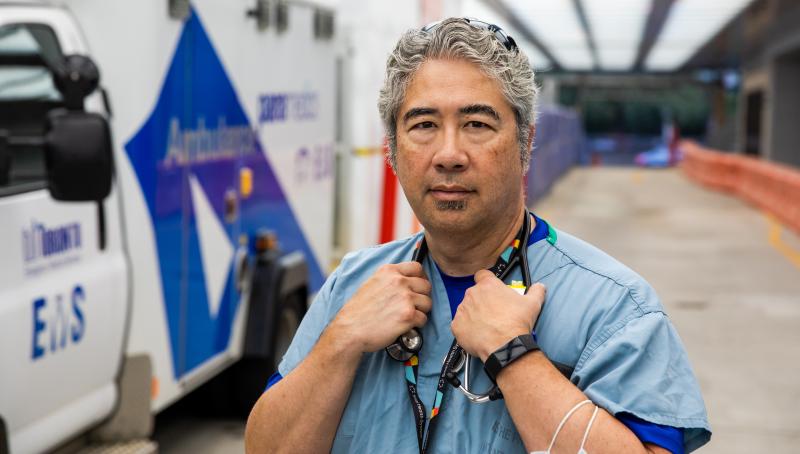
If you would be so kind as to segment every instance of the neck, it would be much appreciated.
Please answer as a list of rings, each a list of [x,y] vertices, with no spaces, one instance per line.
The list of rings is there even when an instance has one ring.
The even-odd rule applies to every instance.
[[[472,275],[482,269],[486,269],[494,265],[500,255],[512,242],[522,225],[524,218],[523,209],[521,205],[518,210],[508,214],[504,219],[500,219],[490,225],[483,225],[481,231],[472,232],[455,235],[451,232],[434,232],[426,230],[425,234],[431,257],[435,260],[441,271],[450,276],[463,276]]]

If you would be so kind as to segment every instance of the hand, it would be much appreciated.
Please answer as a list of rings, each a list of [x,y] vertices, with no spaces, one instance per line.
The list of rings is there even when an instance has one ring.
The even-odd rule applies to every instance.
[[[475,274],[476,285],[467,290],[463,301],[459,306],[452,323],[451,328],[458,343],[466,352],[478,357],[485,362],[489,355],[517,336],[531,333],[544,303],[546,290],[544,285],[540,283],[533,284],[525,295],[521,295],[509,287],[487,270],[482,270]]]
[[[426,278],[421,264],[414,262],[384,265],[362,285],[352,298],[343,306],[329,327],[343,338],[351,341],[359,352],[373,352],[386,347],[395,341],[397,337],[414,327],[422,327],[427,321],[427,313],[431,310],[432,302],[430,297],[431,285]]]

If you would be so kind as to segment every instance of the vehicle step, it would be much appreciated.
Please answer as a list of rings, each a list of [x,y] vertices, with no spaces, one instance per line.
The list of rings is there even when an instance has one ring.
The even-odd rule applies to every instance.
[[[98,443],[87,446],[78,451],[78,454],[158,454],[158,443],[152,440],[141,439],[123,442],[107,443]]]

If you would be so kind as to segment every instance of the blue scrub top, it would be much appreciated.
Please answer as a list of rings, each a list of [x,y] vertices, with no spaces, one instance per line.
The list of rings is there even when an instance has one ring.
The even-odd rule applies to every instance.
[[[681,454],[685,452],[683,446],[683,429],[654,424],[626,413],[620,413],[615,416],[634,433],[642,443],[652,443],[662,447],[674,454]],[[449,302],[452,317],[454,317],[459,305],[463,300],[467,289],[475,285],[474,276],[449,276],[436,266],[445,287]],[[533,214],[535,221],[535,226],[529,237],[528,246],[540,241],[547,239],[550,233],[548,224]]]
[[[631,416],[642,422],[683,430],[683,445],[687,452],[696,449],[710,440],[710,428],[698,385],[681,342],[652,288],[638,275],[601,251],[574,237],[550,227],[548,241],[538,241],[527,249],[532,282],[541,282],[548,288],[547,299],[535,328],[540,346],[549,359],[575,367],[570,380],[594,402],[622,420]],[[383,350],[363,355],[331,452],[418,452],[415,425],[406,390],[403,364],[390,359]],[[419,235],[347,255],[317,295],[278,369],[280,376],[287,376],[312,349],[322,331],[355,292],[382,264],[410,261]],[[431,453],[492,452],[527,452],[502,400],[480,405],[470,404],[462,394],[450,389],[446,394],[430,445]],[[433,287],[432,295],[434,303],[426,325],[421,329],[426,343],[420,355],[418,391],[428,410],[433,399],[442,361],[453,339],[450,329],[451,313],[446,288],[435,265],[429,258],[424,265]],[[474,389],[488,389],[491,383],[483,373],[473,376]],[[508,280],[521,280],[520,270],[514,270]]]

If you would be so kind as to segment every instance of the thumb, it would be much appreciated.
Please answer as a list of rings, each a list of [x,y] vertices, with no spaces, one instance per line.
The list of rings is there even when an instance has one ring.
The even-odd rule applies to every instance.
[[[483,269],[484,270],[479,270],[474,276],[475,283],[477,284],[484,280],[497,279],[493,273],[487,270]]]
[[[534,283],[528,290],[524,297],[530,300],[534,300],[539,301],[544,304],[546,293],[546,287],[541,283]]]

